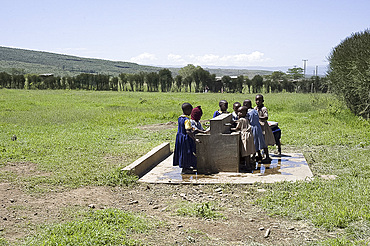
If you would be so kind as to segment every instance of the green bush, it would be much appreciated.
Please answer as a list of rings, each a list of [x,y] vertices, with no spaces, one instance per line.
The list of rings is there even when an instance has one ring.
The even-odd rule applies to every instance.
[[[348,37],[333,49],[328,59],[329,61],[329,68],[328,77],[330,81],[329,84],[332,91],[345,101],[352,112],[365,118],[369,118],[370,114],[370,35],[370,30],[368,29],[363,32],[355,33]]]

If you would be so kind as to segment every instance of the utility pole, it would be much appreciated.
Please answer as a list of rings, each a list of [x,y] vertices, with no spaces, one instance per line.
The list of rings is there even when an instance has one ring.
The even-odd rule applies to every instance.
[[[304,78],[306,78],[306,62],[309,60],[306,59],[301,60],[304,62]]]

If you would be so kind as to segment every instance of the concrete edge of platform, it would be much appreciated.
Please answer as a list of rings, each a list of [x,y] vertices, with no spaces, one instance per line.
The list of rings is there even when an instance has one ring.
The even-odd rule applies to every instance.
[[[170,143],[166,142],[154,148],[146,154],[135,161],[129,165],[122,169],[123,170],[141,177],[151,169],[165,159],[171,154],[170,149]]]

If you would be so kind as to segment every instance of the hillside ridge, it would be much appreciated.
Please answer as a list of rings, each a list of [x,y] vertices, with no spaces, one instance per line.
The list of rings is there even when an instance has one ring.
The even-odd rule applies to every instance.
[[[29,50],[25,49],[0,46],[0,72],[27,74],[42,74],[51,73],[57,76],[75,76],[82,73],[103,74],[117,76],[121,73],[155,72],[157,72],[164,67],[160,67],[141,65],[131,62],[115,61],[93,58],[85,58],[71,55],[52,53],[52,52]],[[250,77],[250,78],[257,74],[262,75],[272,74],[272,71],[262,70],[236,69],[210,68],[203,68],[216,76],[233,75],[244,75]],[[167,68],[175,75],[177,75],[180,68]]]

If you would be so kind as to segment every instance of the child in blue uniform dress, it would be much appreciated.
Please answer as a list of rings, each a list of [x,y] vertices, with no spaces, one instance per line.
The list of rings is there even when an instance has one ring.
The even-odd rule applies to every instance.
[[[262,156],[260,150],[268,147],[265,143],[264,138],[259,120],[259,116],[257,110],[253,109],[252,106],[251,100],[247,99],[243,101],[243,106],[246,106],[248,109],[247,116],[249,120],[252,130],[254,141],[255,149],[258,155],[258,160],[262,160]]]
[[[182,168],[182,174],[193,174],[196,167],[197,160],[195,154],[196,150],[195,139],[192,129],[190,121],[188,117],[191,113],[193,108],[190,103],[184,103],[182,106],[183,114],[178,119],[178,131],[176,137],[175,147],[173,159],[173,165]]]

